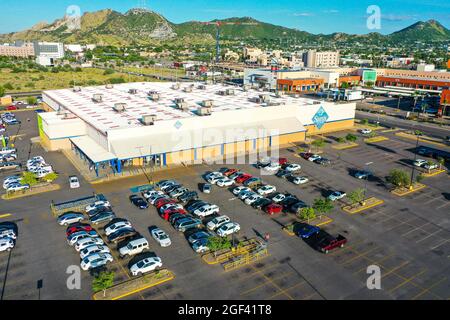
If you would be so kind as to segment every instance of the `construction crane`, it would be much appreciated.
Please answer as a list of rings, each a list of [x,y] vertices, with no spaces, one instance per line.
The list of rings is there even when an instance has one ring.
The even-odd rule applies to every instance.
[[[222,25],[250,25],[254,26],[259,24],[255,22],[238,22],[218,21],[212,21],[210,22],[202,22],[202,24],[207,25],[216,25],[217,29],[216,34],[216,63],[220,63],[220,55],[221,51],[220,44],[220,29]]]

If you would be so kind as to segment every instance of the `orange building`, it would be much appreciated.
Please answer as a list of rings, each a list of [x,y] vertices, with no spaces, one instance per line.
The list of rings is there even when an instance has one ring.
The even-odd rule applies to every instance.
[[[450,69],[450,58],[447,62],[447,69]]]
[[[343,83],[347,83],[351,85],[357,85],[359,84],[361,80],[361,76],[355,75],[350,75],[346,76],[343,76],[339,77],[339,81],[338,86],[340,87]]]
[[[299,92],[316,91],[322,87],[324,83],[324,80],[319,78],[303,78],[299,79],[281,79],[277,80],[278,91],[290,92],[292,93]]]
[[[384,86],[397,86],[401,87],[421,89],[435,90],[450,89],[450,81],[444,80],[433,80],[417,78],[401,78],[397,77],[377,76],[377,86],[383,87]]]

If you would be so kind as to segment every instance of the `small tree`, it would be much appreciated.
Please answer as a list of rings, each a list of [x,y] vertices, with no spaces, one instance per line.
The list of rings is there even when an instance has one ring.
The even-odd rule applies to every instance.
[[[361,188],[359,188],[353,191],[348,194],[348,198],[351,202],[352,205],[359,203],[361,204],[364,200],[365,196],[365,189]]]
[[[370,122],[369,121],[368,119],[362,119],[361,122],[361,124],[366,125]]]
[[[307,220],[309,224],[310,219],[312,219],[316,218],[316,216],[314,208],[310,207],[303,207],[305,208],[301,208],[297,215],[301,220]]]
[[[28,97],[27,99],[27,103],[30,105],[36,105],[37,103],[37,98],[35,97]]]
[[[28,184],[30,187],[35,185],[39,182],[35,173],[26,171],[27,172],[23,172],[21,180],[20,179],[21,184]]]
[[[314,200],[312,208],[320,215],[325,214],[331,211],[334,207],[330,199],[326,198],[318,198]]]
[[[407,186],[410,184],[410,180],[408,175],[405,171],[398,169],[392,169],[389,174],[387,181],[398,187]]]
[[[418,176],[417,174],[416,181],[417,183],[421,183],[421,182],[424,178],[425,177],[421,174],[419,174]]]
[[[57,179],[58,178],[58,174],[53,172],[51,173],[50,173],[46,175],[41,179],[48,182],[51,182]]]
[[[323,139],[316,139],[318,140],[314,140],[311,144],[318,149],[322,148],[323,146],[324,148],[325,142]]]
[[[339,137],[335,139],[337,140],[336,141],[339,143],[344,143],[346,139],[343,137]]]
[[[2,86],[0,86],[0,97],[3,97],[5,94],[5,88]]]
[[[443,165],[445,164],[445,159],[442,157],[437,157],[437,159],[439,166],[439,170],[441,170]]]
[[[344,138],[348,141],[350,142],[354,142],[359,138],[355,135],[350,133]]]
[[[225,249],[230,249],[232,246],[231,241],[226,238],[225,238],[214,236],[208,238],[207,246],[214,254],[215,255],[217,251]]]
[[[105,298],[106,294],[106,290],[114,285],[114,272],[102,272],[92,280],[92,289],[94,293],[98,292],[103,291],[103,295]]]

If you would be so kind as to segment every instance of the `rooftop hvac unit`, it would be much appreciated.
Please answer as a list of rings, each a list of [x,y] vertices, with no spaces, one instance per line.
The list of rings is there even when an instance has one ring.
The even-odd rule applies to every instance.
[[[183,91],[188,93],[191,92],[192,92],[192,87],[190,86],[186,87],[183,89]]]
[[[108,84],[104,87],[107,89],[112,89],[114,86],[112,84]]]
[[[251,85],[247,84],[246,83],[243,87],[243,91],[247,91],[251,89],[253,87]]]
[[[259,97],[263,102],[268,102],[270,99],[270,95],[266,94],[260,94]]]
[[[182,103],[185,102],[184,98],[175,98],[175,100],[174,100],[176,104]]]
[[[200,86],[199,84],[197,88],[201,90],[205,90],[206,89],[206,85],[200,84]]]
[[[226,91],[225,90],[221,90],[216,93],[223,96],[227,95]]]
[[[77,86],[76,85],[73,89],[73,92],[80,92],[81,91],[81,87]]]
[[[250,102],[251,101],[258,104],[264,103],[264,101],[259,97],[252,97],[254,98],[250,98]]]
[[[212,114],[212,109],[208,107],[200,107],[198,110],[198,115],[203,116],[208,116]]]
[[[180,84],[178,83],[174,84],[173,84],[171,88],[174,90],[179,90],[180,88]]]
[[[150,115],[143,115],[141,119],[142,124],[146,125],[147,126],[154,125],[155,122],[157,118],[158,117],[154,114]]]
[[[226,89],[226,94],[229,95],[234,95],[235,93],[234,89]]]
[[[201,104],[204,107],[210,108],[213,107],[214,101],[212,100],[203,100]]]
[[[103,101],[103,94],[94,94],[92,98],[93,101],[97,103],[99,103]]]
[[[187,102],[180,102],[176,104],[177,108],[181,110],[185,111],[189,109],[189,106]]]
[[[137,94],[138,90],[133,88],[132,88],[130,89],[129,89],[128,93],[131,94]]]
[[[114,104],[113,110],[120,113],[121,112],[122,112],[126,111],[126,107],[127,107],[126,103],[118,103]]]
[[[153,101],[157,101],[161,98],[160,97],[159,93],[151,93],[153,94],[149,94],[149,96]]]

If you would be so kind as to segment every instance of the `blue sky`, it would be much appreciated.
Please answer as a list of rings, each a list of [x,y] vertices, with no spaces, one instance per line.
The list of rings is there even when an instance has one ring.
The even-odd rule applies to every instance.
[[[298,1],[250,0],[84,0],[20,0],[0,0],[0,11],[2,15],[0,22],[0,33],[6,33],[26,29],[41,21],[51,22],[57,18],[64,16],[67,7],[71,5],[78,5],[83,12],[109,8],[122,12],[134,7],[145,1],[148,8],[161,14],[171,21],[177,23],[192,20],[207,21],[217,18],[223,18],[239,16],[250,16],[262,21],[315,33],[326,33],[340,32],[364,34],[373,31],[377,31],[384,34],[399,30],[420,20],[436,19],[449,29],[450,25],[450,2],[442,0],[360,0]],[[381,13],[381,29],[377,30],[369,30],[366,25],[367,9],[371,5],[379,6]]]

